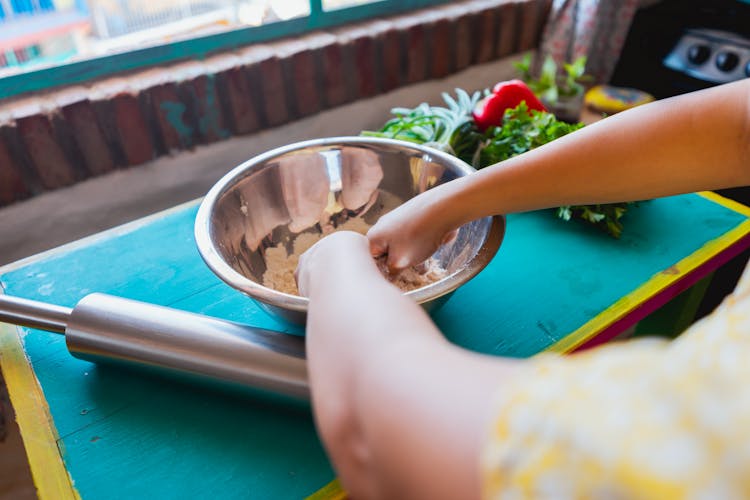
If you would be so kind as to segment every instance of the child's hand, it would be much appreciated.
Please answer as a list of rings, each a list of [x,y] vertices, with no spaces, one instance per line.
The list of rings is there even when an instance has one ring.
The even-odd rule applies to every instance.
[[[373,257],[387,256],[387,266],[391,272],[396,271],[421,263],[432,255],[440,245],[451,240],[455,234],[447,215],[442,213],[442,205],[438,203],[442,198],[435,188],[409,200],[405,203],[380,218],[367,234],[370,244],[370,251]]]
[[[371,267],[378,273],[373,260],[368,251],[368,241],[365,236],[351,231],[339,231],[326,236],[301,255],[295,272],[295,276],[300,294],[305,297],[309,297],[313,287],[320,283],[325,284],[334,273],[341,271],[346,267],[353,265],[355,269]]]

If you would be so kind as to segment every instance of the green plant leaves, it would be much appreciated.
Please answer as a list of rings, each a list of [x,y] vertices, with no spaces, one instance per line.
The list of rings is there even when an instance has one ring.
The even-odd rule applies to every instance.
[[[531,72],[531,56],[527,53],[520,62],[513,63],[520,77],[538,97],[547,103],[555,105],[563,97],[574,97],[582,94],[584,90],[582,83],[591,79],[585,73],[587,58],[583,56],[578,58],[572,63],[564,63],[561,70],[552,57],[548,55],[542,63],[538,79]]]

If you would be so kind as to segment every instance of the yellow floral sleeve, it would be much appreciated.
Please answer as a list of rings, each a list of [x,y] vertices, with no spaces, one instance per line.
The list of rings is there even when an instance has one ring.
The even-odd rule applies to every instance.
[[[746,276],[739,287],[713,314],[700,321],[674,341],[645,339],[619,343],[565,357],[545,353],[532,359],[521,374],[501,390],[496,417],[481,460],[484,498],[680,498],[713,499],[750,498],[750,317],[750,279]]]

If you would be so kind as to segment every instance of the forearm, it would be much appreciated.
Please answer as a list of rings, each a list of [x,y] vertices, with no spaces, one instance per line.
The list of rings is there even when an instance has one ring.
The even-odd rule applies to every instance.
[[[316,419],[326,447],[346,488],[356,497],[407,498],[473,498],[479,491],[478,458],[492,395],[510,371],[511,362],[465,352],[447,343],[421,308],[381,278],[373,267],[350,256],[311,288],[307,331],[309,368]]]
[[[443,187],[438,209],[454,219],[454,226],[488,214],[517,212],[565,205],[603,203],[639,200],[693,191],[723,188],[750,184],[750,137],[749,122],[750,80],[661,101],[615,115],[522,155],[510,159]]]

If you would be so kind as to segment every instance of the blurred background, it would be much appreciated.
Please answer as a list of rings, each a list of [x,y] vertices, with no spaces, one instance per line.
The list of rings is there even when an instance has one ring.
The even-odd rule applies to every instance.
[[[0,0],[0,77],[35,69],[112,53],[122,52],[242,27],[258,26],[310,15],[310,0]],[[334,10],[339,8],[378,2],[376,0],[322,0],[322,10]]]

